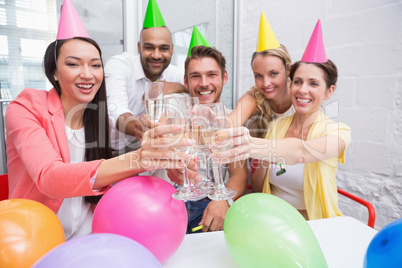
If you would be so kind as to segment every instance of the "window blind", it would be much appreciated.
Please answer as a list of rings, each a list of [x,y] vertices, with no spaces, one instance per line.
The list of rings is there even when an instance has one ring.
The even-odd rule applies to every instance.
[[[0,2],[0,98],[5,99],[13,99],[25,88],[30,87],[40,89],[50,89],[43,71],[42,65],[42,61],[44,53],[48,44],[54,40],[57,32],[57,21],[56,2],[51,0],[4,0]]]

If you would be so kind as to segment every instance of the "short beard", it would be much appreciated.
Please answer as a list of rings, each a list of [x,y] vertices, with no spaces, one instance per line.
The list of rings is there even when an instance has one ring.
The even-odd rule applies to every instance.
[[[163,67],[161,71],[156,72],[155,73],[151,67],[150,69],[150,63],[152,60],[145,59],[145,61],[141,56],[141,62],[144,72],[146,76],[152,80],[155,80],[161,76],[163,72],[169,65],[164,66]],[[163,59],[164,60],[156,61],[154,62],[160,62],[164,64],[165,65],[167,62],[167,60]],[[155,79],[151,79],[150,77],[154,78]]]

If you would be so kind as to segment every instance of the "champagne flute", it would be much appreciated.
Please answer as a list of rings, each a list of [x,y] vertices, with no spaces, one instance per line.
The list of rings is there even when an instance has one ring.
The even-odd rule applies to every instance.
[[[206,171],[206,179],[201,182],[198,186],[200,188],[204,191],[208,193],[216,188],[216,184],[212,180],[213,176],[213,172],[210,168],[210,151],[207,144],[205,143],[203,130],[206,129],[211,128],[210,124],[213,120],[213,107],[211,110],[211,105],[207,104],[202,104],[197,106],[194,112],[193,121],[193,125],[194,133],[196,144],[196,153],[205,161]]]
[[[194,150],[194,145],[181,147],[174,147],[181,139],[194,139],[192,124],[192,110],[195,104],[198,103],[198,98],[186,97],[179,97],[177,98],[169,98],[165,99],[165,118],[166,124],[174,124],[181,125],[181,131],[179,134],[171,135],[177,137],[176,141],[172,145],[175,151],[184,153],[189,154],[193,154]],[[183,200],[193,200],[202,197],[203,192],[195,188],[190,182],[188,177],[187,160],[183,159],[184,167],[185,165],[184,181],[182,189],[175,192],[172,196],[174,199]]]
[[[151,122],[155,124],[159,121],[163,113],[164,105],[164,99],[146,99],[145,102],[145,106],[147,114],[148,117]]]
[[[214,142],[216,138],[217,132],[228,127],[228,126],[223,103],[212,103],[210,104],[204,104],[199,106],[204,106],[209,109],[208,113],[204,113],[209,122],[208,126],[202,129],[203,137],[204,142],[209,152],[208,157],[207,163],[209,163],[213,170],[213,174],[218,174],[218,176],[214,176],[215,181],[216,185],[216,189],[212,191],[207,196],[212,200],[218,201],[231,199],[236,196],[237,192],[233,189],[225,187],[224,179],[222,175],[224,166],[218,165],[210,159],[210,154],[209,145]],[[219,148],[222,150],[227,148]]]
[[[163,113],[164,95],[164,86],[163,82],[150,82],[146,87],[144,99],[145,99],[145,106],[148,117],[153,124],[157,123],[160,119]]]
[[[150,82],[146,84],[145,93],[144,99],[163,99],[164,95],[164,86],[163,82],[155,81],[157,82]]]

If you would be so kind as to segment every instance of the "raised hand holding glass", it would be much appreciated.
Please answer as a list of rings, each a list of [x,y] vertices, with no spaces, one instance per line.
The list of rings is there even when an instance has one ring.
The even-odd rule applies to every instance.
[[[202,116],[208,124],[202,128],[202,133],[203,139],[208,157],[207,163],[209,163],[208,168],[212,168],[216,185],[214,190],[209,193],[208,196],[211,200],[217,200],[215,201],[226,200],[231,199],[236,196],[237,192],[235,190],[225,187],[224,177],[222,176],[224,167],[213,162],[210,158],[210,152],[209,145],[214,142],[218,131],[227,128],[227,117],[226,117],[223,103],[211,103],[209,104],[204,104],[200,105],[200,109]],[[208,170],[206,174],[211,174]],[[207,184],[208,187],[211,184]]]
[[[169,98],[165,99],[165,118],[166,124],[176,124],[181,126],[181,133],[174,135],[177,137],[176,142],[172,144],[172,148],[178,152],[182,152],[188,154],[193,154],[194,149],[194,145],[190,146],[180,147],[174,147],[182,139],[194,139],[193,129],[192,124],[192,110],[194,105],[198,104],[198,98],[186,97],[179,97],[177,98]],[[202,197],[203,192],[195,188],[190,182],[188,176],[187,159],[183,159],[183,162],[185,165],[184,181],[182,189],[175,192],[172,196],[173,198],[181,200],[189,200],[196,199]]]

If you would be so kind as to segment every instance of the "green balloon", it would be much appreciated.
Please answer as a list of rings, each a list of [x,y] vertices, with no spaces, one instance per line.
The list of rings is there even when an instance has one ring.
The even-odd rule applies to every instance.
[[[285,201],[275,196],[262,193],[254,193],[243,196],[232,205],[228,211],[224,223],[224,234],[227,247],[231,255],[239,267],[255,268],[264,267],[275,267],[284,268],[299,267],[322,268],[328,267],[324,256],[317,240],[309,225],[304,218],[295,208]]]

